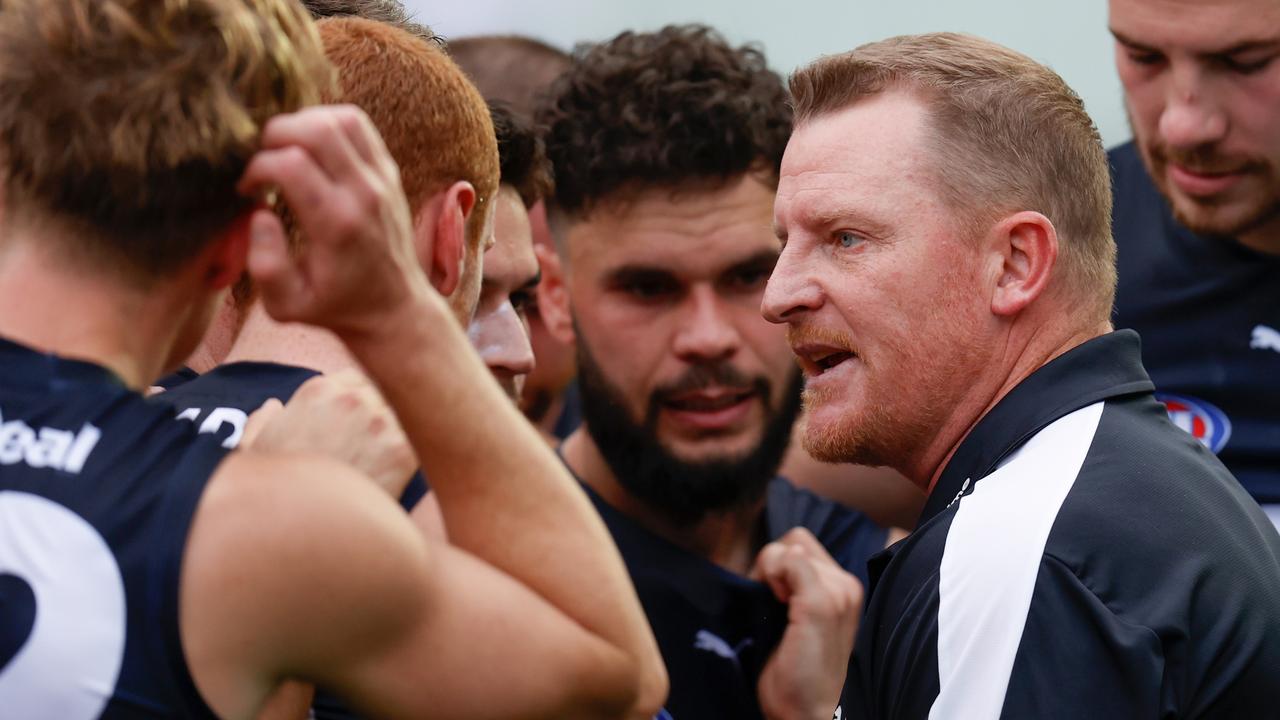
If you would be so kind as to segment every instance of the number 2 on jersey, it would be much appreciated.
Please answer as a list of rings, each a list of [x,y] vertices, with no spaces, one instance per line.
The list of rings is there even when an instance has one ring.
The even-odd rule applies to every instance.
[[[50,499],[28,493],[9,490],[0,492],[0,715],[8,717],[90,720],[98,718],[115,689],[124,655],[126,631],[126,602],[123,580],[113,553],[101,535],[83,518]]]

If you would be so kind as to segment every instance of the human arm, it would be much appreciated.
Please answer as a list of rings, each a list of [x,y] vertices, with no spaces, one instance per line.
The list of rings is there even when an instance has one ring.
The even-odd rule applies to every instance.
[[[192,526],[183,563],[180,614],[183,649],[200,693],[221,717],[253,717],[283,678],[302,678],[332,690],[360,711],[374,717],[493,718],[623,717],[631,709],[631,696],[616,689],[634,682],[617,649],[592,634],[513,579],[460,550],[424,540],[400,507],[358,473],[330,460],[268,456],[250,451],[229,456],[207,487]]]
[[[617,656],[597,658],[596,673],[624,684],[617,689],[633,697],[632,716],[652,716],[666,695],[666,679],[660,655],[615,546],[581,489],[497,386],[417,264],[407,209],[398,185],[398,173],[367,118],[353,108],[319,108],[273,119],[263,133],[264,150],[251,163],[241,186],[247,193],[278,185],[308,238],[308,252],[292,258],[286,251],[282,226],[273,214],[261,212],[253,220],[254,241],[249,263],[268,309],[277,319],[313,322],[334,331],[367,370],[397,414],[431,481],[453,544],[525,587],[576,626],[614,650]]]

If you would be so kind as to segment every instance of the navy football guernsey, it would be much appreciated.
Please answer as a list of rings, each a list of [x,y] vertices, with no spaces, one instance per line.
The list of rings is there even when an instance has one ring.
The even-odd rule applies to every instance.
[[[167,375],[161,378],[155,382],[155,386],[168,390],[175,388],[198,377],[199,373],[187,366],[183,366],[174,372]]]
[[[584,485],[619,547],[656,638],[670,678],[670,694],[660,720],[744,719],[763,718],[755,688],[758,677],[787,625],[787,609],[765,585],[726,570],[655,535],[602,500],[594,491]],[[844,568],[866,582],[866,559],[883,548],[887,532],[862,515],[777,478],[768,485],[765,522],[767,540],[775,540],[794,527],[807,527]]]
[[[177,418],[192,421],[200,432],[216,435],[229,449],[239,443],[248,416],[269,399],[287,402],[302,384],[320,373],[307,368],[267,362],[236,362],[223,365],[152,398],[177,410]],[[410,511],[426,494],[427,486],[422,472],[414,475],[401,497],[401,506]]]
[[[1112,719],[1212,718],[1230,720],[1280,718],[1280,537],[1263,513],[1215,456],[1171,422],[1141,365],[1138,337],[1125,329],[1089,341],[1048,363],[1017,386],[980,420],[947,463],[912,535],[872,559],[870,595],[854,654],[852,695],[846,695],[843,717],[882,720]]]
[[[189,527],[205,485],[227,451],[211,438],[197,435],[187,423],[174,423],[170,410],[147,402],[104,367],[40,353],[0,339],[0,569],[0,717],[28,720],[74,720],[215,717],[195,689],[182,651],[178,619],[180,567]]]
[[[1227,238],[1199,237],[1175,222],[1167,202],[1152,183],[1135,146],[1131,142],[1110,151],[1115,195],[1113,229],[1118,248],[1119,283],[1116,301],[1116,326],[1135,329],[1141,334],[1143,362],[1175,422],[1213,450],[1247,490],[1262,504],[1280,504],[1280,256],[1264,255]]]

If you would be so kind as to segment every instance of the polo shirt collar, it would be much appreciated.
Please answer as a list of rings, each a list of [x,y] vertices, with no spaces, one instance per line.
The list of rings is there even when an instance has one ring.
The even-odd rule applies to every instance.
[[[973,483],[993,472],[1004,458],[1049,424],[1074,411],[1103,400],[1130,394],[1154,392],[1154,386],[1142,365],[1139,335],[1131,330],[1120,330],[1091,339],[1047,363],[1016,386],[979,421],[951,458],[930,495],[918,522],[918,528],[939,514]]]

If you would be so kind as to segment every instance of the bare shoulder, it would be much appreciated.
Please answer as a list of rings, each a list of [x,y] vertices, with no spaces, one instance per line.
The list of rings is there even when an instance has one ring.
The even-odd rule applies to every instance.
[[[280,677],[307,677],[310,668],[362,643],[378,643],[417,621],[424,610],[429,559],[425,543],[402,510],[369,480],[341,463],[310,457],[237,452],[227,458],[212,478],[196,512],[184,555],[180,594],[182,643],[194,680],[210,706],[224,716],[239,717],[254,713]]]

